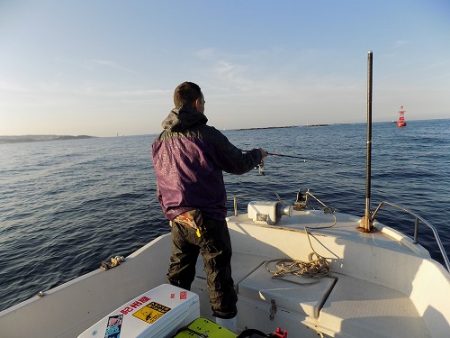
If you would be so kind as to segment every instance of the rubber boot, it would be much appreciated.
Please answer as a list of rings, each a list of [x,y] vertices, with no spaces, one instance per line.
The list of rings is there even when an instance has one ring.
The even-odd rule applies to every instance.
[[[216,324],[225,328],[235,333],[237,332],[237,318],[235,315],[235,317],[227,319],[216,317]]]

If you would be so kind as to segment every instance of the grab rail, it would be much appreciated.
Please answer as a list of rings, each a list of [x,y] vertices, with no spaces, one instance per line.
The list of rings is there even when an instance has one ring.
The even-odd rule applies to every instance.
[[[418,244],[419,230],[418,232],[420,223],[422,223],[432,230],[435,240],[437,243],[445,264],[447,270],[450,272],[450,262],[442,243],[438,233],[435,227],[427,221],[420,216],[409,210],[393,203],[384,201],[379,203],[379,204],[376,208],[371,214],[370,220],[373,221],[381,208],[385,205],[387,205],[400,210],[414,217],[415,217],[414,234],[414,239],[413,237],[414,244]],[[305,193],[298,192],[296,200],[294,204],[294,210],[303,210],[307,208],[310,197],[318,203],[320,204],[323,209],[324,213],[334,213],[336,209],[332,208],[328,206],[312,193],[309,188]],[[236,195],[233,196],[234,212],[235,216],[239,215],[238,214],[237,205],[237,197]]]
[[[378,212],[384,205],[388,205],[394,208],[401,210],[414,217],[415,217],[414,236],[414,244],[418,244],[418,236],[419,224],[422,223],[432,230],[440,251],[445,263],[447,269],[450,273],[450,262],[448,257],[442,244],[441,240],[437,231],[435,227],[431,224],[418,215],[411,211],[393,203],[388,202],[384,201],[380,202],[376,209],[375,209],[371,215],[371,220],[374,220]]]
[[[318,203],[320,204],[324,213],[331,213],[331,214],[335,213],[336,209],[328,206],[312,193],[310,189],[306,189],[308,190],[303,194],[299,191],[297,194],[296,202],[295,200],[294,205],[294,210],[303,210],[307,208],[309,201],[309,197],[310,197]]]

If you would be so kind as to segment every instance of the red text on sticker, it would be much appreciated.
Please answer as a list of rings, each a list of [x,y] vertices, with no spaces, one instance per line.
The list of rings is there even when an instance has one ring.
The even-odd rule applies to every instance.
[[[130,304],[126,307],[119,311],[123,314],[126,315],[142,305],[143,305],[150,300],[150,298],[146,296],[142,296],[142,297]]]

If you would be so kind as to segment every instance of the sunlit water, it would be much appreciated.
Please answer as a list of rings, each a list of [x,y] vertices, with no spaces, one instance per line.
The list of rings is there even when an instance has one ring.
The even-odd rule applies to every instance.
[[[127,255],[169,229],[155,198],[155,180],[150,158],[150,146],[155,136],[136,136],[0,145],[0,310],[99,267],[100,261],[112,255]],[[245,211],[247,201],[251,199],[276,199],[275,192],[285,201],[294,201],[297,190],[310,188],[326,203],[342,212],[363,215],[365,188],[365,124],[233,131],[225,132],[229,139],[240,148],[264,147],[271,152],[302,156],[306,161],[272,156],[266,160],[264,177],[255,170],[242,176],[225,175],[230,211],[232,207],[232,194],[238,195],[240,211]],[[411,121],[406,128],[396,128],[393,123],[375,123],[373,131],[372,206],[383,200],[398,203],[416,212],[437,227],[445,248],[450,254],[450,120]],[[398,229],[412,235],[413,220],[400,214],[384,212],[379,219],[389,225],[395,225],[400,221],[408,221]],[[422,230],[420,234],[421,241],[437,260],[442,261],[430,231]]]

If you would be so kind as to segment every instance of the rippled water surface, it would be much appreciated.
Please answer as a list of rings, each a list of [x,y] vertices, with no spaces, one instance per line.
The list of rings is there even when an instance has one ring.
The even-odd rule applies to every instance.
[[[155,198],[155,180],[150,158],[150,146],[155,136],[134,136],[0,145],[0,310],[99,267],[100,261],[116,254],[127,255],[169,229]],[[228,131],[224,132],[234,144],[243,149],[262,147],[272,152],[300,156],[307,161],[271,156],[266,161],[264,177],[255,170],[242,176],[225,175],[230,211],[232,194],[238,194],[240,208],[245,211],[245,201],[251,199],[275,199],[275,192],[288,201],[293,201],[299,189],[311,188],[323,201],[341,211],[363,215],[365,184],[365,124],[351,124],[314,127]],[[411,121],[406,128],[396,128],[393,123],[375,123],[373,131],[373,179],[372,183],[373,205],[383,200],[399,203],[416,212],[437,227],[446,251],[450,251],[450,120]],[[379,219],[389,225],[395,225],[401,220],[407,224],[397,228],[411,235],[413,220],[400,214],[385,212]],[[442,261],[430,231],[423,230],[420,234],[422,241],[436,259]]]

